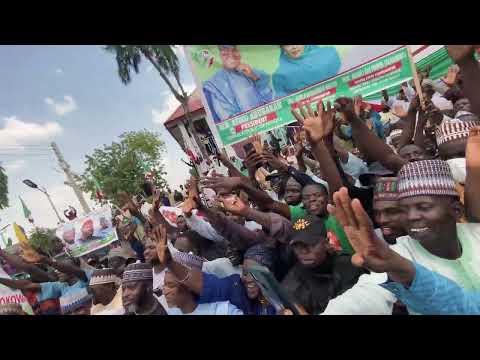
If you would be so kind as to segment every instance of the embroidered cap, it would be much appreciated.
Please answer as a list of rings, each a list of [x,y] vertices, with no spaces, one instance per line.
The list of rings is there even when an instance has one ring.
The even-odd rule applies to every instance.
[[[437,144],[439,146],[445,143],[456,140],[468,138],[470,129],[474,127],[479,125],[479,123],[474,121],[450,121],[443,121],[440,126],[436,128],[435,132]]]
[[[380,201],[385,200],[390,201],[394,201],[398,200],[398,194],[397,177],[382,177],[376,179],[374,187],[374,194],[373,201]]]
[[[444,160],[421,160],[423,161],[410,162],[403,166],[398,174],[397,187],[398,185],[398,200],[414,196],[434,195],[443,196],[459,196],[456,190],[455,183],[449,165]]]
[[[94,271],[91,277],[89,284],[90,286],[97,285],[112,283],[118,283],[120,280],[116,275],[113,268],[107,268],[105,269],[99,269]]]
[[[60,305],[62,314],[67,314],[78,309],[83,306],[87,305],[92,299],[92,295],[88,292],[86,288],[82,288],[74,290],[69,292],[60,298]]]
[[[153,274],[152,269],[150,265],[145,263],[134,263],[128,265],[125,269],[123,274],[122,283],[142,281],[145,280],[153,280]]]

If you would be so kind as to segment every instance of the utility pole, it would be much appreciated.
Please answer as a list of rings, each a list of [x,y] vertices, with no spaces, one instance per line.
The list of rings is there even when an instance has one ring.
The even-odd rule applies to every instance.
[[[73,189],[82,207],[85,214],[89,213],[90,209],[84,198],[81,190],[78,186],[76,182],[70,169],[70,165],[65,161],[56,143],[52,141],[51,145],[54,152],[58,160],[60,166],[65,173],[67,178],[68,183]]]

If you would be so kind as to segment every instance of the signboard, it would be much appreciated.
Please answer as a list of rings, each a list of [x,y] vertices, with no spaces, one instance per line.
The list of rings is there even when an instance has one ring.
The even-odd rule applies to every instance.
[[[295,121],[291,110],[308,103],[316,103],[321,100],[325,102],[344,96],[368,95],[409,80],[412,76],[408,52],[406,46],[378,45],[286,45],[282,46],[270,45],[261,46],[243,45],[193,45],[186,48],[197,83],[202,90],[204,104],[208,115],[215,125],[224,146],[235,144],[251,137],[286,125]]]
[[[60,225],[56,232],[56,236],[63,241],[66,246],[66,250],[74,257],[79,257],[104,247],[119,239],[118,238],[115,230],[112,226],[111,215],[111,211],[110,207],[106,206],[105,207],[78,218],[73,221]]]
[[[28,314],[32,315],[33,311],[25,296],[24,296],[20,290],[13,290],[6,286],[0,284],[0,305],[3,304],[17,303],[21,305],[23,310]],[[11,279],[8,275],[0,265],[0,278],[4,278]]]

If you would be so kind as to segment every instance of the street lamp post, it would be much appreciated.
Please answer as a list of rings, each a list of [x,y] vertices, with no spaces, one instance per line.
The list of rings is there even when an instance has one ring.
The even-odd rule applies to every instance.
[[[63,223],[64,221],[60,216],[54,204],[51,199],[50,195],[48,193],[45,188],[40,187],[29,179],[25,179],[27,180],[23,180],[23,183],[28,186],[32,188],[36,189],[45,194],[56,215],[59,220],[59,221]]]

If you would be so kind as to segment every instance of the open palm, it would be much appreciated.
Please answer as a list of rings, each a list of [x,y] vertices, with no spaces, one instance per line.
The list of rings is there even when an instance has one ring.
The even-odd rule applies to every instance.
[[[376,236],[371,222],[369,218],[358,199],[350,200],[347,189],[343,187],[339,191],[334,193],[333,199],[336,207],[329,205],[328,209],[331,215],[335,217],[343,227],[346,234],[356,253],[352,256],[352,263],[356,266],[361,267],[365,267],[374,272],[383,272],[388,271],[392,256],[392,251],[386,242]]]
[[[292,113],[298,122],[302,124],[305,131],[306,131],[307,137],[310,143],[316,143],[320,141],[325,137],[331,134],[334,128],[335,123],[334,122],[335,111],[331,107],[330,102],[327,102],[327,106],[325,109],[322,101],[319,101],[317,105],[317,113],[314,113],[310,105],[305,107],[300,106],[300,115],[293,109]]]

